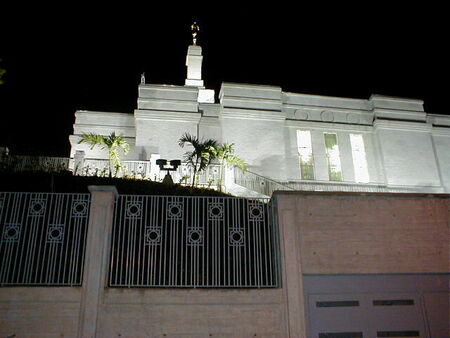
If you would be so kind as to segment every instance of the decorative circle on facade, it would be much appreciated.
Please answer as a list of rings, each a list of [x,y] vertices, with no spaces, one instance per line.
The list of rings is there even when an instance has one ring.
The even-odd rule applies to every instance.
[[[334,120],[334,116],[332,112],[330,111],[326,111],[326,110],[321,112],[321,117],[322,121],[328,122],[332,122]]]
[[[2,238],[2,242],[13,243],[17,243],[19,240],[21,231],[20,224],[7,224],[4,229]]]
[[[361,123],[361,119],[359,115],[355,114],[347,114],[347,122],[353,124],[357,124]]]
[[[308,120],[308,112],[302,109],[297,109],[295,112],[295,118],[301,120]]]

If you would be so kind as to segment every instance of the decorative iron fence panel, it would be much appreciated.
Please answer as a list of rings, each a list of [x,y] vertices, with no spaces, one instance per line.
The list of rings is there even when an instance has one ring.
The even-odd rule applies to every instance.
[[[90,203],[90,194],[34,193],[5,193],[1,192],[0,200],[0,285],[81,285],[88,219]]]
[[[279,261],[278,236],[273,208],[268,200],[249,200],[236,198],[144,196],[120,195],[116,203],[115,218],[113,227],[111,261],[109,283],[111,287],[277,287],[279,282]]]

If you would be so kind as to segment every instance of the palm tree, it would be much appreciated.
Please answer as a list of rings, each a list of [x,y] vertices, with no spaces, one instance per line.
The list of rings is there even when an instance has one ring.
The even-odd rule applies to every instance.
[[[119,150],[121,150],[126,154],[130,151],[130,147],[123,136],[116,136],[114,131],[109,136],[105,136],[92,133],[86,134],[82,134],[82,137],[79,143],[86,143],[90,145],[92,150],[95,146],[99,146],[103,149],[108,149],[109,167],[109,177],[112,177],[113,168],[115,168],[115,177],[119,171],[122,167],[122,163],[119,156]]]
[[[220,192],[222,189],[223,174],[225,166],[230,167],[236,166],[245,172],[247,168],[246,162],[241,158],[234,154],[234,143],[224,143],[220,145],[215,149],[215,157],[219,160],[220,166],[220,173],[217,185]]]
[[[179,140],[179,146],[184,147],[186,143],[193,147],[193,151],[188,151],[183,155],[186,161],[193,169],[193,175],[192,186],[194,188],[197,174],[201,172],[206,169],[211,162],[216,158],[216,154],[215,150],[218,146],[218,142],[214,139],[200,140],[195,136],[190,135],[189,133],[185,133]]]

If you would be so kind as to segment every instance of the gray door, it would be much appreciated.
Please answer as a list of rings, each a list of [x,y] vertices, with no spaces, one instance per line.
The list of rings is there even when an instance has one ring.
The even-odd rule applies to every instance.
[[[305,297],[308,302],[308,311],[309,336],[318,338],[358,337],[449,337],[449,308],[448,275],[349,275],[341,276],[304,276]]]

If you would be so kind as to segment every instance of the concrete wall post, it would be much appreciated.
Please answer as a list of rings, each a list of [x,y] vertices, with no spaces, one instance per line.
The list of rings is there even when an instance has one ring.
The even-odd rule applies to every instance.
[[[278,208],[278,221],[280,234],[281,264],[283,287],[285,290],[285,301],[287,317],[287,329],[289,333],[289,337],[306,337],[307,329],[305,303],[303,288],[302,266],[298,248],[300,244],[298,239],[299,227],[297,215],[298,213],[296,199],[290,197],[285,195],[275,195],[276,201]]]
[[[88,188],[92,195],[87,237],[85,258],[79,320],[78,327],[78,337],[95,337],[97,329],[97,322],[99,307],[102,301],[103,295],[103,290],[106,286],[107,280],[107,270],[112,228],[114,209],[114,202],[118,193],[114,186],[89,186]]]

